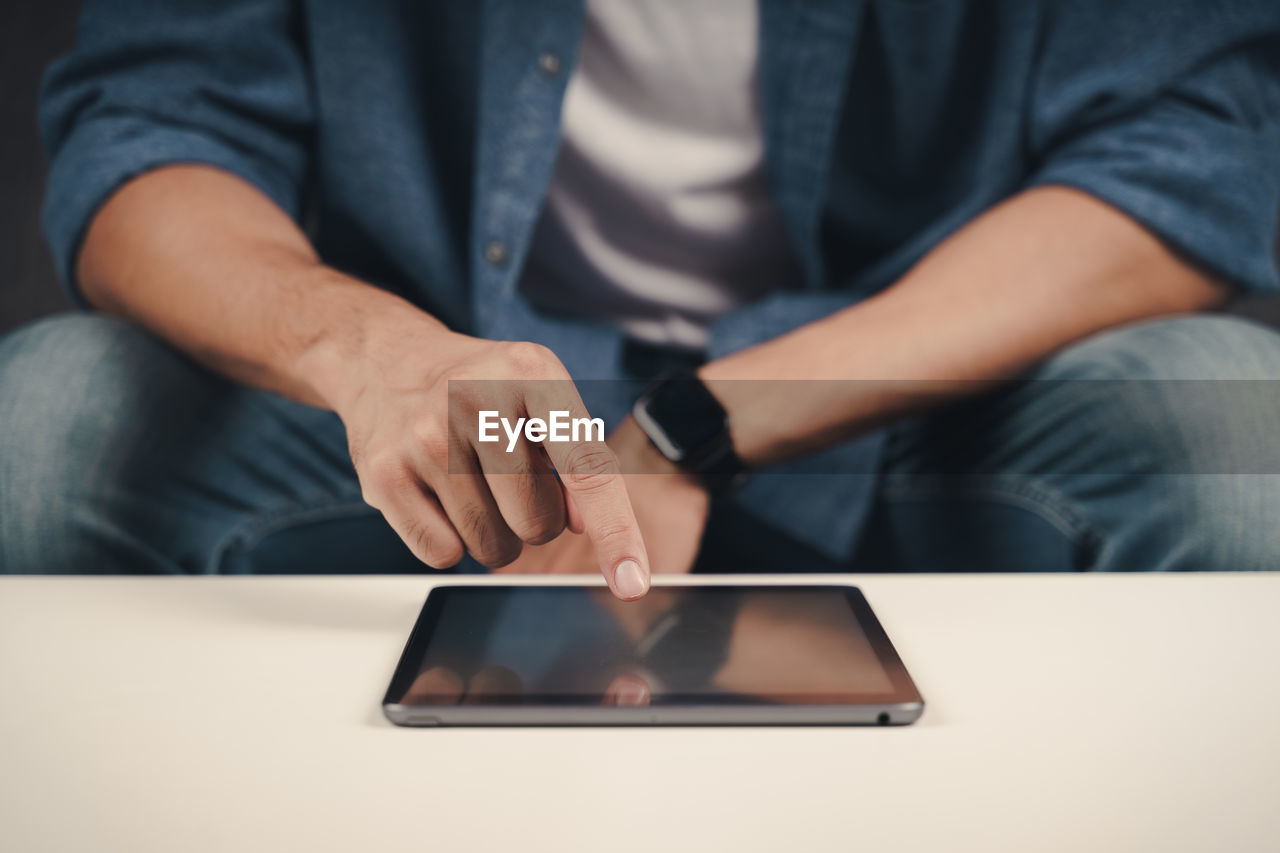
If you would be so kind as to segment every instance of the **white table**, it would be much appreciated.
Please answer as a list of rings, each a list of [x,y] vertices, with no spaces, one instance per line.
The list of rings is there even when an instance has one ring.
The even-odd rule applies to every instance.
[[[857,578],[929,702],[924,718],[912,728],[399,730],[382,720],[378,701],[430,581],[419,578],[0,578],[0,850],[7,851],[541,851],[1034,851],[1280,851],[1280,576],[873,576]]]

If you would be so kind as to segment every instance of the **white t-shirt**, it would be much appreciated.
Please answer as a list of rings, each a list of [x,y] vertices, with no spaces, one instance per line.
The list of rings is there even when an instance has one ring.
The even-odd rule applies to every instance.
[[[520,287],[536,305],[555,311],[617,322],[630,336],[659,345],[701,350],[706,344],[708,324],[720,315],[773,290],[799,281],[794,258],[766,186],[756,82],[758,0],[588,0],[580,63],[568,85],[563,108],[562,143],[548,197]]]

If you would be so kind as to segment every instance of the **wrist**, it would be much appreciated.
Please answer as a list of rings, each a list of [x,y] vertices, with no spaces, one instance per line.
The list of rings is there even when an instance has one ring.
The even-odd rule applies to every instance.
[[[410,346],[419,351],[438,351],[439,341],[458,336],[432,316],[392,293],[348,277],[329,268],[320,267],[311,274],[305,285],[314,295],[312,302],[316,307],[304,345],[295,360],[295,370],[300,380],[313,392],[316,403],[341,415],[359,399],[369,382],[370,373],[380,364],[401,362],[404,348]]]
[[[707,491],[699,477],[684,471],[661,454],[651,443],[632,416],[627,416],[609,437],[608,443],[618,457],[620,470],[626,475],[662,475],[663,480],[682,491],[692,491],[705,495]]]
[[[730,443],[741,462],[749,469],[762,467],[805,453],[810,438],[805,431],[805,419],[811,414],[814,406],[829,406],[833,402],[829,396],[836,389],[786,375],[777,360],[758,358],[764,348],[759,346],[704,365],[698,371],[698,377],[725,410]]]

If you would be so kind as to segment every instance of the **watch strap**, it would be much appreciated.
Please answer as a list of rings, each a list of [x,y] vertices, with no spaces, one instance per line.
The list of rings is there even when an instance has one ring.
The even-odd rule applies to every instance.
[[[740,483],[745,477],[746,467],[733,448],[727,413],[698,376],[691,370],[667,371],[652,383],[637,403],[638,408],[661,392],[664,385],[679,383],[696,385],[718,412],[721,422],[715,435],[698,446],[690,449],[680,458],[674,458],[666,448],[672,443],[661,435],[655,436],[644,420],[650,421],[657,429],[666,431],[665,425],[659,424],[650,416],[639,423],[652,444],[666,458],[682,470],[701,478],[710,492],[720,492]]]

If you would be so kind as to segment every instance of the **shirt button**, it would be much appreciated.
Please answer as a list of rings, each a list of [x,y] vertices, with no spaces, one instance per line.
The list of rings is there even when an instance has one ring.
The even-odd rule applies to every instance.
[[[552,52],[543,52],[538,59],[538,66],[541,71],[548,76],[554,76],[558,74],[561,68],[561,60],[559,56]]]
[[[495,266],[500,266],[506,263],[508,257],[508,253],[505,244],[499,241],[491,241],[486,246],[484,252],[485,259],[491,264]]]

